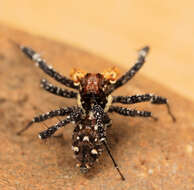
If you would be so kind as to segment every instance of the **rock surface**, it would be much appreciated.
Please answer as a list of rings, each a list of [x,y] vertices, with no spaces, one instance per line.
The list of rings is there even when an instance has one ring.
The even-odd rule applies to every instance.
[[[55,42],[8,28],[0,24],[0,82],[1,86],[0,95],[0,137],[1,141],[0,146],[0,190],[16,189],[23,190],[52,190],[88,190],[129,190],[165,190],[169,189],[184,190],[194,190],[194,121],[193,117],[194,111],[194,104],[190,101],[154,82],[138,74],[126,85],[118,90],[115,94],[127,95],[140,94],[151,92],[168,98],[173,112],[177,119],[177,123],[172,122],[166,110],[165,106],[150,105],[149,103],[137,104],[131,107],[141,110],[151,110],[155,116],[159,117],[159,121],[155,122],[150,119],[121,117],[115,114],[112,116],[113,120],[113,125],[108,133],[108,138],[112,153],[119,166],[127,180],[122,182],[119,176],[106,152],[104,152],[96,166],[86,175],[81,174],[79,170],[75,167],[76,161],[73,157],[73,153],[71,149],[71,139],[73,127],[71,124],[58,132],[63,137],[53,137],[43,142],[37,138],[37,134],[49,126],[59,121],[57,119],[49,120],[43,123],[35,124],[21,136],[17,136],[16,132],[22,128],[33,116],[64,106],[77,104],[74,100],[63,99],[43,91],[39,86],[40,78],[47,78],[55,84],[57,84],[39,70],[31,61],[27,59],[11,41],[13,40],[20,44],[26,45],[31,47],[41,54],[55,69],[65,75],[68,75],[73,67],[83,69],[90,72],[102,71],[114,64],[76,48]]]

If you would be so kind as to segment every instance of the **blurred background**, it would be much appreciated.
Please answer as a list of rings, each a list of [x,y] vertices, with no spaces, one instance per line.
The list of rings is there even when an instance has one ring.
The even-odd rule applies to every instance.
[[[151,0],[146,1],[134,0],[124,0],[120,1],[116,0],[96,1],[87,0],[83,1],[71,0],[22,0],[18,1],[12,0],[1,0],[0,7],[0,22],[25,31],[75,46],[101,56],[127,69],[132,66],[137,55],[137,50],[145,45],[151,46],[151,52],[144,67],[140,72],[152,79],[172,89],[190,99],[194,100],[194,87],[193,89],[194,79],[193,73],[194,67],[194,56],[193,52],[194,48],[194,25],[193,21],[194,15],[194,1],[190,0],[181,1],[173,0],[169,1]]]

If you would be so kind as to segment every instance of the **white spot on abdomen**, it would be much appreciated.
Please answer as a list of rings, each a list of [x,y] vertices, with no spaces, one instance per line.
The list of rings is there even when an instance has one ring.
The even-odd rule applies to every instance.
[[[96,149],[92,149],[91,152],[93,154],[98,154],[97,150]]]
[[[89,143],[89,137],[88,136],[84,136],[83,141],[88,141]]]
[[[95,125],[94,128],[94,130],[98,130],[98,125]]]
[[[79,150],[79,148],[77,147],[72,146],[72,150],[75,152],[78,152]]]
[[[81,130],[82,129],[82,125],[80,123],[79,125],[79,129]]]

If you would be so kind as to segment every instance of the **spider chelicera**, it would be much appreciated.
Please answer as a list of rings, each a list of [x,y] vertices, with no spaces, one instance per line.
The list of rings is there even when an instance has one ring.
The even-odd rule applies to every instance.
[[[58,123],[39,133],[39,139],[45,139],[52,136],[59,128],[63,127],[69,123],[74,123],[75,125],[72,138],[72,148],[78,161],[79,161],[78,166],[83,173],[87,172],[94,164],[102,153],[104,146],[112,160],[115,167],[124,181],[125,179],[113,157],[107,144],[107,139],[106,134],[107,128],[111,126],[111,120],[108,115],[108,113],[117,113],[121,115],[135,117],[150,117],[157,120],[149,111],[140,111],[133,109],[125,108],[117,106],[113,106],[114,103],[129,104],[133,104],[141,102],[150,102],[153,104],[166,104],[169,114],[175,122],[175,118],[171,112],[166,98],[150,94],[127,96],[112,96],[111,93],[118,88],[122,86],[130,80],[137,73],[144,63],[146,55],[149,51],[149,47],[146,46],[139,51],[137,60],[133,67],[118,79],[118,70],[114,67],[101,73],[86,73],[78,69],[74,69],[71,74],[72,80],[58,73],[42,59],[40,55],[30,48],[22,46],[20,46],[23,53],[29,58],[35,62],[39,68],[51,77],[62,84],[77,91],[77,92],[57,87],[53,85],[44,79],[40,82],[43,89],[53,94],[66,98],[70,98],[77,99],[77,105],[72,107],[65,107],[42,114],[33,118],[23,129],[18,132],[19,135],[29,128],[34,123],[41,122],[54,117],[61,116],[66,116],[66,119],[59,121]]]

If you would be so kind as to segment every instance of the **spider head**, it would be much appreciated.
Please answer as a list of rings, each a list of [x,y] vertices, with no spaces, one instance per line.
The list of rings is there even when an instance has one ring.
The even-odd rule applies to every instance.
[[[75,85],[79,86],[79,92],[80,90],[78,97],[78,105],[84,109],[87,113],[90,110],[92,105],[96,104],[100,105],[104,110],[106,106],[106,105],[111,103],[111,99],[108,100],[108,91],[110,84],[115,83],[118,75],[118,71],[115,67],[101,73],[86,73],[82,71],[75,69],[73,71],[71,75],[72,79],[73,77],[74,83]]]
[[[80,83],[81,87],[81,90],[83,94],[87,95],[94,96],[103,92],[106,89],[104,89],[106,82],[103,76],[99,73],[95,74],[89,73],[87,73],[81,81]]]
[[[115,83],[119,73],[116,67],[113,67],[101,73],[94,74],[90,73],[87,73],[77,69],[73,69],[71,76],[73,80],[75,85],[80,86],[80,91],[85,94],[96,95],[106,91],[109,84]]]

